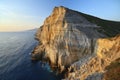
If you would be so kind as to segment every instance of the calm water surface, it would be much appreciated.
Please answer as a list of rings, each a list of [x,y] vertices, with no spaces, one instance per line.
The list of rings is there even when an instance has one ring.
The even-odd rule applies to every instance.
[[[30,54],[33,49],[37,44],[37,41],[34,40],[34,37],[35,31],[25,31],[27,32],[22,32],[6,33],[0,32],[0,80],[61,80],[52,72],[51,71],[48,65],[47,64],[43,66],[43,62],[42,64],[39,60],[39,62],[33,62],[32,63]]]

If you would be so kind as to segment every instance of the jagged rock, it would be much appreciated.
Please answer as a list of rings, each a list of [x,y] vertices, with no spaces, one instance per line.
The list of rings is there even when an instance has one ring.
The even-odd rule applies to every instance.
[[[87,76],[94,74],[96,72],[103,72],[105,71],[105,67],[107,66],[113,61],[119,58],[120,58],[120,36],[115,36],[117,37],[106,39],[98,39],[96,43],[97,44],[96,46],[97,48],[95,53],[96,53],[95,55],[91,55],[88,59],[88,57],[84,57],[82,58],[86,60],[83,60],[81,59],[70,66],[70,69],[74,71],[73,72],[69,72],[68,80],[74,80],[74,78],[78,78],[82,80],[84,80],[88,77]],[[93,78],[95,79],[91,79],[88,78],[87,80],[98,80],[96,79],[94,78],[97,78],[93,76],[95,75],[91,76]],[[81,60],[85,62],[81,63],[80,62]],[[101,78],[100,80],[102,80],[102,75]]]
[[[36,37],[36,39],[40,42],[38,46],[35,48],[32,54],[32,59],[35,60],[40,60],[48,62],[50,64],[51,68],[60,73],[67,71],[65,74],[67,74],[66,77],[66,79],[71,80],[79,80],[79,79],[83,80],[87,78],[87,76],[94,74],[96,72],[100,72],[104,71],[104,67],[108,65],[109,65],[110,62],[119,57],[120,53],[118,47],[120,47],[120,39],[119,37],[110,39],[100,39],[108,36],[102,32],[100,32],[98,31],[102,28],[101,27],[94,23],[92,23],[89,21],[79,13],[77,12],[61,6],[62,7],[55,7],[52,14],[44,21],[44,23],[37,32]],[[101,30],[104,31],[104,30],[105,29]],[[114,55],[116,54],[117,56]],[[115,53],[114,51],[115,49]]]

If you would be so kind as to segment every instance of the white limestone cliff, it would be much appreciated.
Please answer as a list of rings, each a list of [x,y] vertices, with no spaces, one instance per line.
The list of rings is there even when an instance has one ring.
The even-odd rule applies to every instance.
[[[101,74],[104,70],[105,67],[110,64],[110,62],[120,57],[120,49],[116,49],[118,47],[120,47],[120,37],[110,38],[112,39],[107,39],[104,37],[108,37],[105,34],[98,32],[98,29],[102,26],[97,26],[96,24],[89,22],[86,18],[82,16],[77,12],[61,6],[62,7],[55,7],[52,14],[44,21],[44,23],[37,32],[36,37],[36,38],[39,42],[39,44],[34,50],[32,54],[32,59],[34,60],[38,60],[45,61],[49,63],[52,69],[60,73],[65,72],[64,74],[66,75],[66,80],[84,80],[88,78],[89,78],[89,76],[95,73]],[[115,50],[111,50],[114,49],[115,48]]]

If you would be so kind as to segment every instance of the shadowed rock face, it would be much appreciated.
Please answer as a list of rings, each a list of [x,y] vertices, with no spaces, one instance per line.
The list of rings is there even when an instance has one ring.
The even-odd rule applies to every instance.
[[[120,38],[110,39],[112,40],[104,39],[99,39],[107,37],[105,34],[98,32],[101,26],[97,26],[97,25],[90,22],[84,17],[80,15],[81,14],[77,12],[64,7],[55,7],[52,14],[44,21],[44,23],[39,29],[36,34],[36,38],[39,42],[39,44],[34,50],[32,54],[32,59],[35,60],[40,60],[44,61],[49,62],[49,63],[53,69],[58,71],[59,73],[63,72],[67,70],[68,74],[67,78],[70,80],[79,79],[83,80],[88,77],[87,76],[92,74],[96,72],[100,72],[104,70],[103,64],[105,66],[109,64],[105,64],[107,58],[109,54],[108,55],[104,54],[106,51],[107,49],[108,53],[112,48],[114,46],[115,46],[119,47],[119,43],[116,42],[120,42]],[[112,51],[111,54],[111,58],[113,54],[114,56],[114,51]],[[107,46],[107,40],[110,44],[110,45]],[[119,57],[117,55],[113,60],[117,58]],[[87,71],[83,71],[86,67]],[[120,55],[119,53],[117,54],[117,53],[115,54]],[[114,41],[117,39],[118,41]],[[105,43],[105,45],[101,45]],[[105,50],[105,52],[102,51]],[[111,59],[110,56],[109,59]],[[96,67],[96,69],[93,68]],[[119,51],[118,49],[117,52]],[[112,60],[111,61],[108,62],[111,62]]]

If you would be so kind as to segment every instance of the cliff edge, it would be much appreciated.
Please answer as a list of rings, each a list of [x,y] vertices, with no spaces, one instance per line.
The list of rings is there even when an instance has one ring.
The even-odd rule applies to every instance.
[[[36,34],[36,38],[39,42],[39,45],[35,47],[35,48],[32,53],[32,59],[35,60],[39,60],[44,61],[49,63],[52,69],[58,73],[62,73],[65,75],[65,79],[68,80],[86,80],[84,79],[91,80],[102,80],[102,74],[104,73],[105,69],[106,65],[107,66],[113,61],[118,58],[120,58],[120,37],[119,35],[115,37],[109,38],[107,37],[111,37],[109,33],[107,33],[110,32],[115,34],[113,36],[120,33],[119,29],[116,30],[118,31],[114,33],[114,32],[110,29],[107,29],[103,26],[96,24],[96,21],[92,22],[93,20],[87,17],[86,16],[85,14],[60,6],[61,7],[55,7],[52,13],[44,22],[44,23],[39,29]],[[94,74],[99,76],[100,79],[96,79],[94,76]],[[103,21],[100,19],[96,18],[94,20],[99,20]],[[94,79],[90,79],[92,75]],[[115,23],[116,25],[120,24],[120,23]],[[108,32],[107,32],[105,31],[108,30]]]

